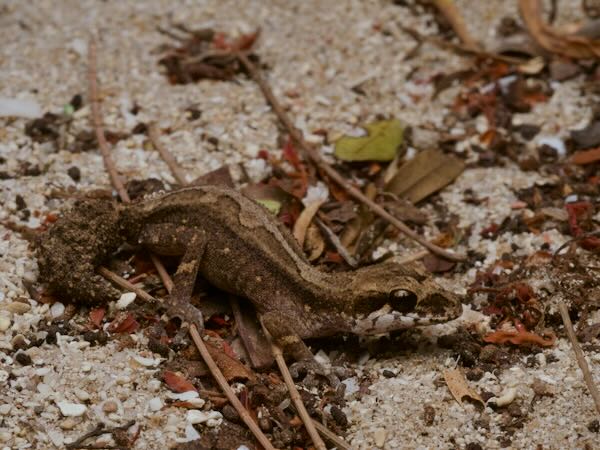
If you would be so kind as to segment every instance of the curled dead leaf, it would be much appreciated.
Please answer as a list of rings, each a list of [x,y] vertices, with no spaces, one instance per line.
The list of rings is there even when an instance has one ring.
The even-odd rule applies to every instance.
[[[580,35],[563,33],[551,26],[542,19],[542,2],[539,0],[519,0],[519,11],[522,19],[525,24],[527,29],[536,42],[543,48],[553,53],[572,58],[579,59],[595,59],[600,57],[600,40],[591,39]]]
[[[308,228],[312,221],[315,215],[321,206],[325,201],[325,199],[318,199],[306,206],[294,224],[293,233],[294,236],[301,246],[303,246]]]
[[[443,376],[450,392],[456,401],[461,405],[465,399],[478,404],[482,407],[484,406],[483,400],[478,393],[469,387],[461,369],[453,369],[443,371]]]

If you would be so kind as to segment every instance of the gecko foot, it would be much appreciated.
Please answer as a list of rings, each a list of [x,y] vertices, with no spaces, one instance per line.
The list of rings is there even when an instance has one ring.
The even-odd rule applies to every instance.
[[[174,303],[170,303],[166,312],[168,317],[172,319],[176,318],[180,320],[182,325],[182,329],[178,335],[182,332],[187,335],[187,330],[192,323],[200,334],[204,328],[204,323],[203,316],[200,310],[187,302],[179,302],[175,301]]]

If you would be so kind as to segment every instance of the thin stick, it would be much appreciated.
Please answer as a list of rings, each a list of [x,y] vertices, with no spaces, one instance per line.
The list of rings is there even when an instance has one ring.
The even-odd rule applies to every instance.
[[[140,288],[106,268],[101,266],[97,270],[98,273],[108,280],[120,287],[131,292],[133,292],[142,299],[147,302],[158,304],[162,304],[163,302],[149,294],[147,292]]]
[[[315,223],[326,236],[329,241],[335,248],[340,255],[344,260],[350,267],[355,268],[359,265],[357,262],[343,245],[338,237],[327,225],[320,217],[315,217],[314,220]]]
[[[310,416],[307,411],[304,405],[286,364],[281,349],[274,343],[270,334],[261,320],[261,325],[264,333],[271,346],[272,352],[288,389],[291,399],[311,439],[317,450],[328,450],[317,431]]]
[[[209,369],[225,394],[229,401],[236,410],[241,418],[257,439],[262,447],[266,450],[275,450],[271,443],[263,433],[239,400],[229,385],[212,358],[195,325],[191,324],[189,330],[193,340]]]
[[[238,57],[260,88],[271,107],[292,138],[298,145],[300,149],[310,161],[347,192],[353,198],[366,205],[376,214],[385,219],[405,234],[438,256],[454,261],[465,261],[465,256],[449,252],[429,242],[420,236],[401,221],[387,212],[384,208],[374,202],[357,189],[347,182],[343,176],[323,160],[319,153],[305,141],[302,134],[294,125],[275,97],[272,91],[253,63],[242,53],[238,53]]]
[[[97,140],[104,164],[113,185],[122,201],[126,203],[130,202],[130,198],[119,176],[108,145],[103,129],[102,118],[102,114],[98,96],[96,58],[96,45],[94,37],[90,37],[88,48],[88,69],[89,97],[91,108],[92,125],[94,127]]]
[[[335,434],[321,423],[313,419],[312,418],[312,422],[319,433],[327,440],[334,445],[337,449],[344,450],[352,450],[349,444]]]
[[[169,293],[173,290],[173,282],[167,271],[162,263],[158,257],[154,253],[150,253],[151,259],[156,268],[160,278]]]
[[[558,306],[562,319],[574,352],[579,366],[583,374],[584,381],[585,381],[595,404],[596,410],[600,415],[600,393],[593,380],[593,378],[583,352],[577,340],[568,312],[566,305],[561,301],[559,301]]]
[[[178,183],[185,186],[187,183],[184,171],[182,169],[171,152],[161,143],[158,128],[155,123],[150,123],[148,126],[148,135],[151,142],[167,165]]]
[[[411,28],[405,27],[400,27],[400,30],[410,35],[419,45],[423,42],[427,42],[440,48],[446,50],[451,50],[460,53],[482,58],[487,58],[513,65],[518,65],[523,64],[526,60],[514,57],[507,56],[482,50],[477,50],[466,46],[462,44],[457,44],[453,42],[441,39],[435,36],[424,35]],[[401,38],[401,35],[394,33],[397,38]],[[397,31],[394,27],[392,30]]]
[[[465,23],[453,0],[433,0],[433,4],[448,21],[453,30],[466,47],[475,51],[479,51],[479,46],[468,31]]]
[[[117,449],[125,448],[120,446],[114,447],[104,447],[82,446],[82,443],[89,438],[98,436],[104,434],[111,434],[115,431],[122,430],[126,430],[135,424],[135,420],[129,420],[126,424],[112,428],[107,429],[103,423],[97,424],[95,428],[89,432],[85,434],[75,441],[69,444],[66,444],[65,447],[70,449],[93,448],[107,448]]]
[[[248,412],[240,402],[210,355],[196,327],[192,324],[190,327],[190,333],[192,337],[211,373],[218,383],[229,401],[252,432],[263,447],[267,450],[274,450],[274,448],[251,417]],[[141,298],[152,303],[162,303],[161,301],[141,289],[134,286],[126,280],[103,267],[99,267],[98,271],[101,275],[120,286],[134,292]]]
[[[429,253],[423,249],[422,251],[416,252],[402,257],[395,261],[399,264],[406,264],[424,258]]]

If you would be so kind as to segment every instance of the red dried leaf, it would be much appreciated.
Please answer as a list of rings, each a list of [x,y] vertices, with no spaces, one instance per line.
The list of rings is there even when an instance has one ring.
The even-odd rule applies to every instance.
[[[325,255],[325,261],[342,264],[343,260],[343,259],[339,253],[331,251],[327,251]]]
[[[89,314],[89,318],[92,323],[96,328],[100,328],[101,326],[102,321],[106,313],[106,309],[102,307],[98,308],[96,308],[91,310]]]
[[[43,222],[46,224],[48,224],[56,222],[58,220],[58,216],[57,215],[52,213],[48,213],[45,218]]]
[[[547,340],[537,334],[525,331],[496,331],[490,334],[489,334],[483,338],[484,342],[496,344],[501,344],[510,343],[516,345],[535,344],[540,346],[547,347],[554,345],[556,337],[553,335]]]
[[[566,203],[565,208],[568,214],[568,222],[571,230],[571,234],[575,237],[579,236],[584,232],[581,228],[578,223],[578,218],[588,211],[592,206],[590,202],[585,201]]]
[[[228,356],[236,360],[238,360],[239,359],[235,353],[232,347],[227,342],[223,340],[222,343],[222,348],[224,353]]]
[[[197,390],[192,383],[183,377],[183,376],[171,371],[165,371],[163,374],[163,379],[170,389],[176,392],[198,391]]]
[[[514,284],[517,299],[522,302],[526,302],[535,296],[532,288],[528,285],[524,283],[519,282]]]
[[[499,225],[494,223],[491,224],[491,225],[483,229],[480,233],[481,236],[485,238],[492,238],[497,233],[499,229]]]
[[[237,38],[231,45],[232,50],[237,51],[247,51],[253,46],[257,39],[260,34],[260,30],[255,31],[257,32],[242,35]]]
[[[226,34],[222,32],[216,32],[214,35],[213,39],[212,44],[216,49],[224,50],[228,50],[230,49],[230,45],[227,40],[226,38]]]
[[[302,165],[301,161],[290,137],[288,139],[284,146],[282,150],[284,159],[294,166],[297,170],[301,170]]]
[[[112,333],[131,333],[138,329],[139,325],[134,316],[130,313],[123,312],[116,315],[118,316],[112,321],[108,327],[108,331]]]

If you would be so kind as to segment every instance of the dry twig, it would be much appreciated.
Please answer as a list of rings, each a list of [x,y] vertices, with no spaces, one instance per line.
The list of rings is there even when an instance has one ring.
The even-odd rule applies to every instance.
[[[266,450],[274,450],[274,448],[236,396],[212,358],[198,331],[194,325],[190,325],[190,333],[199,351],[213,376],[216,380],[225,394],[227,398],[259,442]],[[103,267],[97,271],[106,278],[123,288],[133,291],[141,298],[146,301],[153,303],[161,303],[161,301],[152,296],[143,290],[134,286],[126,280]]]
[[[169,168],[177,182],[182,185],[186,185],[187,183],[185,175],[183,171],[172,154],[161,142],[158,128],[155,123],[148,124],[148,135],[152,143]]]
[[[131,420],[124,425],[111,428],[107,429],[103,423],[97,424],[95,428],[82,436],[75,441],[71,443],[65,445],[65,448],[70,449],[80,449],[89,448],[98,449],[102,448],[119,449],[125,449],[121,446],[111,447],[83,446],[83,442],[88,439],[94,437],[115,432],[115,431],[126,430],[135,424],[135,420]]]
[[[303,403],[299,393],[294,383],[288,368],[285,362],[281,349],[274,343],[270,334],[261,320],[261,325],[264,333],[271,345],[271,349],[289,392],[292,401],[299,415],[302,420],[311,439],[317,450],[328,450],[317,431],[310,416],[307,411]]]
[[[209,369],[231,404],[236,410],[244,422],[248,427],[265,450],[275,450],[271,443],[263,433],[239,400],[216,365],[194,324],[190,325],[190,333],[198,349]]]
[[[130,198],[119,176],[114,162],[111,156],[109,146],[104,133],[101,108],[98,96],[96,58],[96,45],[95,40],[92,36],[89,41],[88,50],[88,71],[89,97],[91,108],[92,124],[94,128],[98,144],[103,160],[106,169],[109,174],[112,184],[118,192],[119,196],[123,202],[129,202]]]
[[[371,200],[358,189],[348,183],[344,177],[331,166],[323,160],[319,153],[305,141],[302,134],[294,125],[275,97],[269,86],[259,72],[257,68],[248,58],[245,54],[240,52],[238,58],[259,86],[269,104],[278,118],[287,130],[292,139],[296,142],[302,152],[313,164],[347,192],[350,196],[369,207],[374,213],[388,221],[406,235],[440,257],[455,261],[465,261],[465,256],[449,252],[428,241],[416,233],[400,220],[390,214],[382,207]]]
[[[557,304],[569,339],[576,357],[579,366],[583,374],[583,377],[593,399],[598,414],[600,414],[600,393],[595,384],[584,354],[577,340],[569,314],[566,306],[562,301]]]
[[[321,423],[313,419],[312,418],[312,422],[317,430],[321,435],[338,449],[343,450],[352,450],[349,444],[335,434]]]
[[[440,48],[446,50],[450,50],[459,54],[468,55],[485,59],[489,59],[517,66],[522,64],[527,61],[522,58],[513,57],[499,54],[483,50],[470,48],[463,44],[457,44],[434,36],[424,35],[414,29],[406,27],[400,27],[400,30],[409,35],[419,44],[423,42],[427,42]],[[397,38],[401,37],[398,32]]]
[[[455,4],[452,0],[432,0],[435,6],[446,19],[456,34],[468,49],[475,51],[479,51],[479,46],[468,31],[466,25]]]

